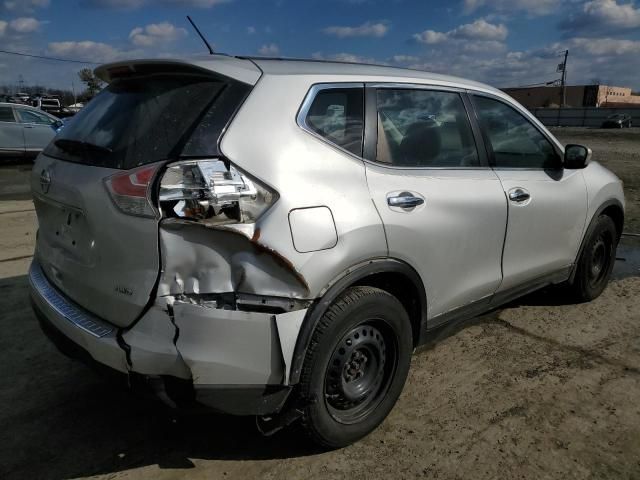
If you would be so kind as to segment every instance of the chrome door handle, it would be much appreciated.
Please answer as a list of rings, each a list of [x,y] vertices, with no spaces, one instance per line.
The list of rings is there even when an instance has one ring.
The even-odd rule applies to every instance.
[[[424,204],[424,198],[417,197],[408,192],[403,192],[397,196],[387,197],[387,202],[390,207],[411,208]]]
[[[508,195],[510,200],[517,203],[521,203],[526,201],[530,199],[530,193],[525,190],[521,188],[515,188],[515,189],[510,190]]]

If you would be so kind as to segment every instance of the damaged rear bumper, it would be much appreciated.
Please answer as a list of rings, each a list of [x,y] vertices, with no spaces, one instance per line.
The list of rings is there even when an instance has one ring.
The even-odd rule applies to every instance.
[[[36,260],[29,271],[32,305],[48,337],[68,356],[101,364],[123,373],[139,375],[153,380],[178,379],[176,383],[190,386],[198,402],[222,412],[241,415],[262,415],[278,411],[286,400],[291,388],[288,381],[295,344],[307,309],[303,308],[278,314],[221,309],[189,302],[178,301],[171,297],[160,297],[131,329],[120,329],[92,315],[67,298],[48,281]],[[171,389],[161,391],[171,395]]]

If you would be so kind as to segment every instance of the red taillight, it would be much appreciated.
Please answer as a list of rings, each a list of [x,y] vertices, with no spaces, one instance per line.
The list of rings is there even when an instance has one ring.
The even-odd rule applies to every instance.
[[[160,165],[154,164],[116,174],[106,179],[105,184],[116,206],[122,211],[127,214],[142,216],[153,217],[156,215],[155,211],[149,200],[149,190],[156,172]]]

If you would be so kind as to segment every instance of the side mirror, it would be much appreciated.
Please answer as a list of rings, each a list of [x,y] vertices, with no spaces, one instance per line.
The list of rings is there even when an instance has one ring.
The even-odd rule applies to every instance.
[[[590,148],[580,145],[574,144],[570,144],[565,146],[564,159],[564,168],[569,169],[584,169],[589,163],[592,155],[592,151]]]
[[[53,127],[54,125],[55,129],[57,129],[62,128],[60,127],[64,126],[64,122],[60,121],[62,120],[57,120],[53,123]]]

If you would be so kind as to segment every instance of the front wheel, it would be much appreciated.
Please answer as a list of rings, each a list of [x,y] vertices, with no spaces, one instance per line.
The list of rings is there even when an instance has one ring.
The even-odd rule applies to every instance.
[[[598,297],[606,287],[614,264],[618,237],[615,225],[610,216],[600,215],[593,226],[589,231],[585,240],[584,248],[577,262],[575,279],[570,287],[577,301],[590,301]]]
[[[306,354],[300,385],[300,395],[310,401],[303,414],[302,423],[305,430],[312,440],[324,447],[337,448],[345,446],[369,434],[384,420],[394,405],[402,390],[407,376],[413,344],[410,320],[403,306],[394,296],[380,289],[369,287],[352,287],[347,290],[331,305],[318,324]]]

